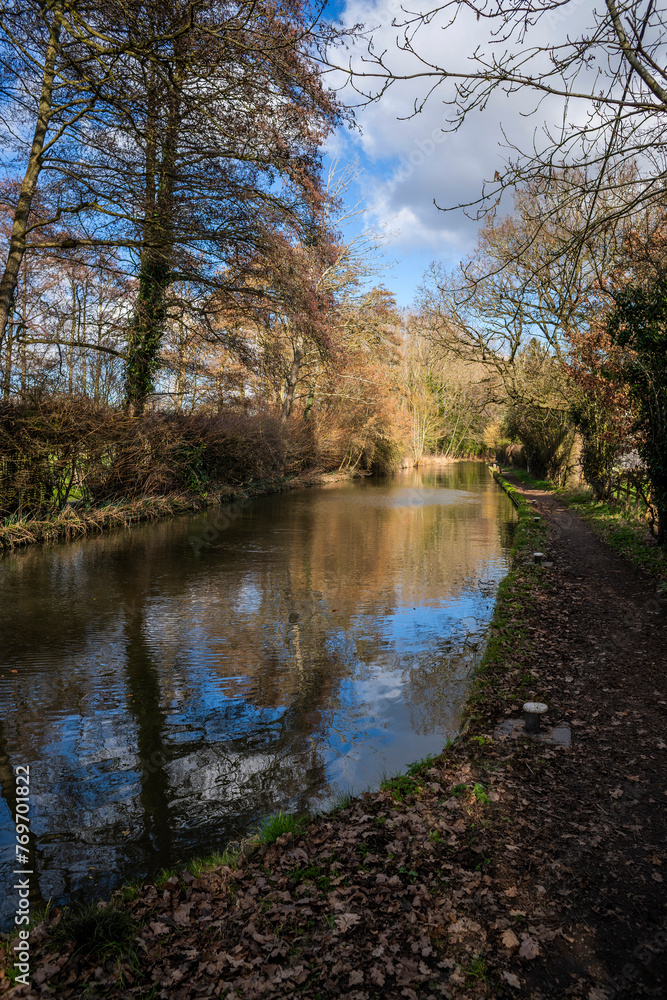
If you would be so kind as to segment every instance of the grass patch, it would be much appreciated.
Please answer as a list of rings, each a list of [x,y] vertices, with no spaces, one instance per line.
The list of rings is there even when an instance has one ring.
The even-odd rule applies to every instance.
[[[320,865],[314,863],[305,868],[297,867],[292,872],[291,879],[297,883],[310,882],[324,893],[328,893],[332,887],[332,876]]]
[[[176,870],[172,868],[163,868],[155,878],[154,883],[157,888],[160,888],[168,882],[173,877],[177,875]]]
[[[393,777],[384,779],[380,785],[381,790],[390,792],[395,801],[400,802],[404,801],[407,796],[416,792],[417,788],[417,784],[416,779],[408,774],[400,774]]]
[[[112,894],[112,898],[124,902],[130,902],[141,896],[146,879],[138,879],[133,882],[129,883],[122,886]]]
[[[328,811],[329,814],[336,814],[343,811],[348,808],[349,808],[353,801],[353,797],[350,791],[339,793],[335,799],[331,807]]]
[[[476,955],[472,960],[470,965],[462,970],[468,979],[475,982],[488,980],[488,967],[485,958],[480,955]]]
[[[439,756],[439,754],[430,754],[425,757],[412,763],[407,769],[407,774],[410,776],[415,777],[423,771],[427,770],[432,767]]]
[[[557,487],[552,483],[534,479],[526,473],[513,469],[513,474],[526,484],[554,492],[566,506],[580,514],[593,531],[616,552],[634,565],[658,579],[662,585],[659,589],[667,594],[667,556],[665,550],[658,547],[650,531],[642,509],[628,508],[622,505],[596,500],[591,491],[586,488],[572,489]]]
[[[100,908],[95,904],[89,904],[78,907],[66,909],[60,923],[53,933],[53,943],[61,946],[69,942],[74,943],[74,952],[91,956],[106,957],[113,954],[126,955],[132,951],[132,944],[137,928],[129,914],[111,905]]]
[[[514,486],[510,483],[498,472],[492,471],[494,478],[498,484],[510,497],[517,510],[517,524],[513,539],[513,546],[510,553],[511,559],[515,563],[521,558],[541,549],[547,537],[547,525],[541,520],[535,521],[536,514],[533,507]],[[540,486],[540,481],[532,481],[531,485]],[[544,488],[554,489],[548,484],[544,484]],[[516,470],[512,470],[514,475]]]
[[[295,837],[301,834],[308,821],[306,817],[299,817],[294,814],[280,812],[266,819],[257,829],[257,836],[260,842],[269,845],[275,843],[279,838],[285,834],[290,833]]]
[[[223,866],[231,868],[236,868],[241,849],[239,848],[235,850],[214,851],[210,854],[202,858],[195,858],[190,861],[188,865],[188,869],[192,875],[198,878],[201,874]]]
[[[594,500],[593,496],[559,490],[559,496],[568,507],[577,511],[597,535],[615,551],[634,565],[658,579],[667,586],[667,561],[664,549],[657,546],[655,540],[651,535],[646,521],[642,514],[634,510]]]
[[[525,470],[512,468],[511,473],[518,479],[525,484],[533,486],[539,489],[550,490],[554,490],[554,485],[551,481],[547,480],[536,479],[527,472]]]
[[[544,549],[547,536],[547,525],[542,519],[536,521],[533,506],[493,468],[493,476],[500,487],[512,497],[517,511],[517,520],[511,553],[512,567],[498,587],[494,612],[482,660],[473,677],[466,706],[467,724],[478,723],[488,729],[489,717],[510,708],[515,708],[519,694],[518,689],[524,678],[535,684],[532,675],[527,675],[521,661],[529,639],[524,627],[524,623],[535,601],[535,588],[547,580],[543,567],[532,562],[532,552]],[[467,737],[481,746],[490,739],[478,733]]]

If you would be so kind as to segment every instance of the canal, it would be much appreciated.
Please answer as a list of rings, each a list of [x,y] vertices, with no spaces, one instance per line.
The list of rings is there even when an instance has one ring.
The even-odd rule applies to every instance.
[[[357,793],[443,746],[457,731],[470,674],[482,652],[499,582],[506,572],[514,521],[513,506],[480,462],[405,471],[391,480],[365,480],[264,497],[228,509],[115,532],[73,544],[36,547],[0,559],[0,827],[3,887],[11,887],[14,850],[15,766],[30,766],[31,855],[34,902],[100,898],[125,882],[225,846],[275,811],[326,808],[342,791]],[[12,921],[13,895],[3,893],[2,928]]]

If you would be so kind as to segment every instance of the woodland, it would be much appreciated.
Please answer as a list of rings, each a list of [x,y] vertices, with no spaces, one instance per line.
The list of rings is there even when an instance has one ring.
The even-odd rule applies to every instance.
[[[532,37],[541,18],[560,17],[560,3],[474,5],[451,3],[429,14],[394,13],[399,53],[411,56],[424,80],[424,102],[444,96],[455,130],[499,88],[576,99],[585,109],[527,153],[518,151],[469,209],[481,221],[476,249],[453,270],[432,264],[410,310],[399,308],[392,292],[376,282],[378,239],[371,231],[347,239],[345,194],[354,170],[322,167],[325,144],[334,131],[354,124],[350,89],[361,102],[381,102],[403,74],[362,25],[347,27],[304,0],[220,4],[217,0],[23,1],[3,3],[0,13],[0,81],[4,166],[0,195],[4,271],[0,280],[0,514],[6,527],[143,498],[185,495],[206,500],[220,486],[294,475],[313,469],[384,473],[428,455],[514,457],[538,476],[564,483],[577,460],[595,497],[608,500],[623,475],[661,544],[667,522],[667,267],[662,120],[667,109],[662,13],[655,4],[608,2],[595,17],[594,32],[545,45]],[[419,48],[431,18],[464,16],[463,6],[503,29],[493,60],[479,47],[461,72],[433,63]],[[345,54],[367,46],[363,60]]]

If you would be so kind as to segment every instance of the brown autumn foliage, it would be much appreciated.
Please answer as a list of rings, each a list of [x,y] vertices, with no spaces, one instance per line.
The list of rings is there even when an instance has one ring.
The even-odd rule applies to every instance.
[[[55,513],[68,504],[93,506],[145,496],[162,496],[185,491],[201,494],[218,483],[235,484],[293,473],[316,464],[317,457],[310,427],[295,422],[287,425],[269,411],[252,414],[230,409],[218,415],[153,412],[136,419],[83,398],[49,397],[36,402],[4,401],[0,404],[0,517],[37,517]]]

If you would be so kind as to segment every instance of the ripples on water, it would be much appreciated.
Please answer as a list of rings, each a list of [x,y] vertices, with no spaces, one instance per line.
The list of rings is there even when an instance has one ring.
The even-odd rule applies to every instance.
[[[392,480],[321,487],[252,501],[223,530],[211,528],[216,512],[115,533],[76,544],[31,549],[0,560],[2,647],[0,651],[0,758],[3,885],[10,886],[13,849],[13,765],[31,765],[33,849],[42,899],[97,898],[123,882],[224,845],[279,808],[293,810],[325,806],[339,791],[360,791],[427,754],[438,751],[457,730],[467,679],[481,652],[499,580],[504,576],[513,516],[511,505],[481,464],[461,463],[439,469],[405,473]],[[0,914],[6,926],[12,910]]]

